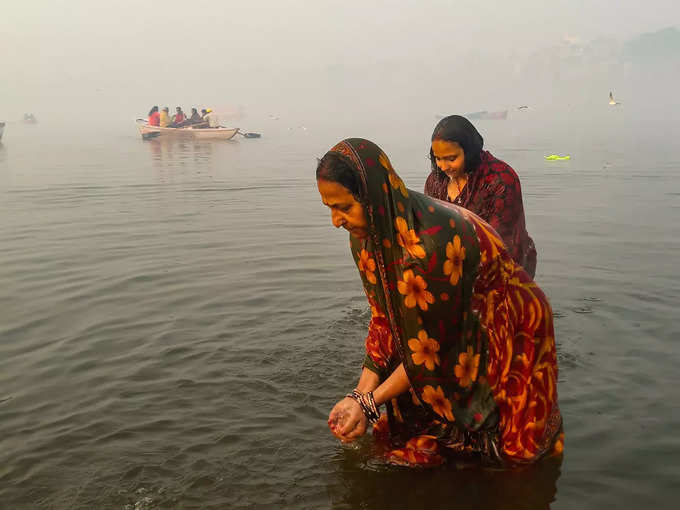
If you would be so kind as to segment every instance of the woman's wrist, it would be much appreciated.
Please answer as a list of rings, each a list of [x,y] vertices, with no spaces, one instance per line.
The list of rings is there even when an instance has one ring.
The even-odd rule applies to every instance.
[[[345,396],[354,400],[359,404],[359,405],[363,413],[370,423],[376,423],[380,416],[379,407],[376,403],[372,392],[361,393],[357,388],[350,393]]]
[[[377,406],[380,406],[390,399],[385,398],[385,393],[384,389],[380,386],[377,388],[372,392],[374,400]]]

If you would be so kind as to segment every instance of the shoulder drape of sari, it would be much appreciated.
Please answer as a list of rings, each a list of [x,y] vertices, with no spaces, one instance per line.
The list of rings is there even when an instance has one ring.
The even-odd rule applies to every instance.
[[[392,423],[400,422],[402,428],[412,434],[425,433],[434,426],[443,431],[455,429],[467,433],[498,429],[501,452],[505,458],[520,461],[531,461],[544,453],[551,445],[560,424],[556,389],[557,371],[551,309],[546,298],[525,272],[511,258],[493,228],[465,209],[432,199],[406,188],[384,153],[373,143],[360,139],[347,139],[331,149],[344,157],[359,174],[367,199],[365,207],[371,229],[370,238],[363,240],[350,236],[352,254],[359,270],[372,313],[366,344],[366,366],[384,379],[402,362],[411,384],[411,392],[391,402]],[[446,443],[445,433],[437,438]]]
[[[513,169],[503,161],[497,159],[487,151],[482,151],[480,166],[471,173],[462,192],[453,202],[475,213],[492,226],[504,242],[513,259],[533,278],[535,274],[537,254],[534,242],[527,232],[519,177]],[[447,190],[448,178],[442,173],[431,172],[426,181],[424,191],[426,195],[449,202]]]

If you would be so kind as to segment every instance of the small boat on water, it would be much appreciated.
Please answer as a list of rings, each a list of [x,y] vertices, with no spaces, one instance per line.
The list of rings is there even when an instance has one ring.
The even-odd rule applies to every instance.
[[[4,130],[5,124],[4,122],[0,122],[0,140],[1,142]]]
[[[464,116],[470,120],[504,120],[507,118],[508,110],[503,110],[501,111],[492,112],[486,111],[482,111],[470,113]]]
[[[147,121],[141,119],[137,119],[136,124],[139,131],[143,139],[148,139],[160,136],[188,136],[201,139],[217,139],[228,140],[232,138],[239,132],[239,128],[228,128],[224,127],[210,128],[198,128],[191,126],[176,128],[154,126],[150,126]]]

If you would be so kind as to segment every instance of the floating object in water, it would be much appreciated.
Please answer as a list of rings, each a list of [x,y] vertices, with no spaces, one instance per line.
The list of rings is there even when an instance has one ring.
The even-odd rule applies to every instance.
[[[611,106],[615,106],[621,104],[621,103],[614,100],[612,91],[610,91],[609,98],[609,103],[607,103]]]
[[[482,111],[469,113],[464,116],[470,120],[504,120],[507,118],[508,110],[503,110],[501,111],[494,112]]]
[[[526,105],[522,105],[517,108],[518,110],[522,110],[527,109],[530,107]]]
[[[554,154],[550,155],[545,157],[546,160],[554,161],[559,160],[570,160],[572,156],[568,155],[562,156]]]
[[[248,132],[242,132],[239,130],[237,130],[237,134],[239,134],[245,138],[260,138],[261,136],[261,134],[260,133]]]

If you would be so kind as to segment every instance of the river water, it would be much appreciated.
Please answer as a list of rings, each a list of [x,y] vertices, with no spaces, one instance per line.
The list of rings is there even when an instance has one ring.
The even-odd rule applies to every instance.
[[[586,116],[556,119],[538,112],[513,113],[507,121],[477,122],[493,154],[511,164],[521,176],[528,229],[540,253],[536,279],[553,303],[560,366],[559,393],[567,437],[563,463],[548,461],[518,471],[491,471],[458,466],[422,471],[386,466],[373,457],[369,437],[351,447],[339,445],[326,428],[327,415],[334,402],[354,386],[361,362],[368,312],[358,274],[349,254],[347,232],[335,230],[314,186],[315,159],[342,137],[365,136],[382,146],[409,188],[421,190],[427,174],[428,137],[436,121],[432,115],[387,119],[364,125],[351,118],[335,125],[326,117],[306,125],[267,118],[251,119],[250,129],[263,132],[263,138],[228,141],[141,140],[130,122],[115,122],[95,134],[49,120],[34,126],[8,124],[0,149],[0,508],[212,508],[522,508],[676,508],[680,475],[680,352],[677,308],[680,294],[680,155],[677,151],[678,123],[653,134],[623,109],[611,109],[591,119]],[[571,162],[547,162],[544,154],[571,153]]]

